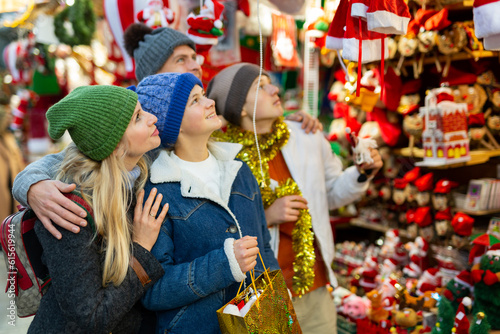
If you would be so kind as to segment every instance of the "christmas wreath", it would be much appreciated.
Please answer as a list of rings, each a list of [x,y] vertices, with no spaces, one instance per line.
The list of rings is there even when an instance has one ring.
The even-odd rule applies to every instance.
[[[55,34],[60,42],[71,46],[80,45],[90,45],[91,40],[95,30],[96,17],[93,10],[93,6],[91,0],[75,0],[74,6],[69,6],[54,17]],[[69,21],[72,25],[73,33],[74,34],[70,35],[64,25],[65,21]]]

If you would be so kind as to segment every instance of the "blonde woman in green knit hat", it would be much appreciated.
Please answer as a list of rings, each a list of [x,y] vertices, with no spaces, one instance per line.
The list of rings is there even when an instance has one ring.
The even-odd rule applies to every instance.
[[[137,303],[146,290],[165,274],[160,264],[150,252],[157,238],[161,224],[168,210],[168,204],[160,208],[162,196],[152,191],[143,207],[144,192],[143,187],[147,177],[147,167],[142,155],[160,145],[155,116],[143,111],[135,93],[120,87],[110,86],[91,86],[77,88],[47,111],[49,135],[54,139],[60,138],[67,129],[74,142],[66,148],[64,160],[58,168],[57,179],[66,182],[74,182],[78,188],[67,197],[86,213],[86,226],[77,234],[59,228],[64,238],[57,240],[43,226],[39,219],[35,224],[35,231],[43,250],[43,259],[52,280],[29,329],[28,333],[67,333],[77,331],[88,333],[132,333],[138,331],[141,323],[141,310]]]

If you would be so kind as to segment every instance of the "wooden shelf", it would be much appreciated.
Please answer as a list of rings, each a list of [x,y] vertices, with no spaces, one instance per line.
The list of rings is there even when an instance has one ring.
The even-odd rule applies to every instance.
[[[384,233],[391,229],[390,227],[383,225],[379,223],[370,223],[360,218],[352,218],[349,223],[353,226],[359,227],[376,231]],[[405,238],[407,237],[407,233],[403,230],[399,230],[399,234],[400,236]]]
[[[469,215],[479,216],[490,215],[498,213],[500,213],[500,207],[499,209],[485,210],[471,210],[463,208],[456,208],[456,211],[459,211],[465,213]]]
[[[435,166],[424,166],[429,168],[442,169],[454,168],[474,165],[486,163],[489,159],[493,157],[500,156],[500,150],[474,150],[470,151],[470,155],[471,159],[469,161],[452,164],[443,165]],[[410,148],[402,148],[393,150],[394,154],[406,157],[422,158],[423,160],[424,153],[423,149],[417,148],[413,148],[413,152],[411,152]]]
[[[488,51],[484,50],[482,51],[472,51],[471,53],[463,51],[448,56],[446,55],[441,55],[437,57],[439,62],[442,63],[447,61],[448,57],[452,61],[450,62],[470,59],[474,59],[476,60],[482,58],[498,57],[500,52],[494,51]],[[420,54],[420,56],[424,56],[423,64],[426,65],[431,64],[435,64],[435,57],[430,55],[426,56],[424,54]],[[419,62],[418,58],[413,58],[404,61],[403,64],[405,66],[412,66],[415,61]]]

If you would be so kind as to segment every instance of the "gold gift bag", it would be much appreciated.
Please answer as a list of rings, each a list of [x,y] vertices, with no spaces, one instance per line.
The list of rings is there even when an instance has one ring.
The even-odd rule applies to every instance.
[[[251,271],[252,284],[245,289],[242,293],[238,293],[236,297],[217,311],[220,329],[223,334],[228,333],[232,334],[247,333],[252,334],[263,333],[276,334],[291,333],[296,334],[302,332],[297,319],[281,270],[272,271],[267,270],[256,279]],[[251,286],[254,291],[261,290],[263,291],[244,317],[223,313],[226,306],[230,304],[238,305],[247,295]]]

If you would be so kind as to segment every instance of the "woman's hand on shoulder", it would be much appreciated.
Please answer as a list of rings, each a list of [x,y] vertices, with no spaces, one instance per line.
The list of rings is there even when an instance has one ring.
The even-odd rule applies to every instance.
[[[150,252],[157,239],[161,225],[165,218],[168,211],[169,206],[167,202],[161,210],[160,214],[158,214],[163,195],[161,194],[156,195],[157,189],[153,187],[143,207],[143,202],[145,193],[143,189],[140,191],[137,198],[137,203],[134,211],[133,234],[132,232],[133,241],[139,244]]]

